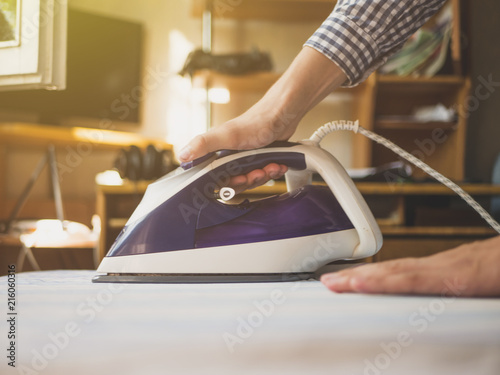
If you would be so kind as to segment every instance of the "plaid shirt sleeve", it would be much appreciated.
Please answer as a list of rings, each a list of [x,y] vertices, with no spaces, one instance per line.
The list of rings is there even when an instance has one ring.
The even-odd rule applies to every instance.
[[[304,45],[311,47],[322,53],[338,65],[349,78],[343,86],[355,86],[365,79],[375,70],[386,61],[388,57],[402,47],[405,41],[419,28],[444,4],[446,0],[339,0],[330,15]]]

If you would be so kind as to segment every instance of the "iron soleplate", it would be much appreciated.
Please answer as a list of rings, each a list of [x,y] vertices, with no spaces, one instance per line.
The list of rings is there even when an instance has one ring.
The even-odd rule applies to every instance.
[[[97,275],[92,278],[92,282],[97,283],[175,283],[179,284],[198,283],[244,283],[267,282],[285,282],[306,280],[314,278],[314,272],[305,272],[301,273],[259,273],[245,274],[241,273],[213,274],[152,274],[118,273]]]

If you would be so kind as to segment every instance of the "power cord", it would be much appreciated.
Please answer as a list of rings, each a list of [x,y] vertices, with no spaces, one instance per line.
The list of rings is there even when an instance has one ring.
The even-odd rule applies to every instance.
[[[493,219],[493,218],[483,207],[458,185],[429,166],[425,163],[387,139],[360,126],[358,120],[354,121],[344,121],[342,120],[329,122],[317,129],[309,139],[318,145],[324,137],[333,131],[342,130],[347,130],[359,133],[391,150],[406,160],[410,162],[452,190],[464,200],[496,231],[500,234],[500,224]]]

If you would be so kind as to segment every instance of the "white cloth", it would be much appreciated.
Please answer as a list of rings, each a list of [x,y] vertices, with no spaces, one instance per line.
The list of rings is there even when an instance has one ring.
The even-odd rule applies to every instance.
[[[17,274],[17,306],[16,369],[8,368],[5,353],[0,358],[0,373],[5,374],[33,373],[40,374],[240,374],[439,374],[500,374],[500,299],[443,299],[439,297],[374,296],[331,293],[318,282],[235,284],[91,284],[94,271],[44,271]],[[5,314],[1,324],[3,354],[7,343]],[[6,276],[0,279],[2,304],[6,304]]]

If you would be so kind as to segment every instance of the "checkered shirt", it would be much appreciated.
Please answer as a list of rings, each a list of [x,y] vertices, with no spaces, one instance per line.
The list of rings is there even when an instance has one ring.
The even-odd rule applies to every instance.
[[[401,48],[405,41],[419,28],[444,4],[447,0],[339,0],[330,15],[304,45],[311,47],[322,53],[338,65],[349,78],[343,86],[352,86],[356,85],[365,79],[375,70],[386,61],[389,56]]]

